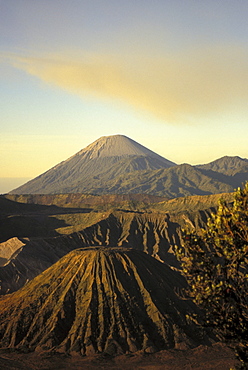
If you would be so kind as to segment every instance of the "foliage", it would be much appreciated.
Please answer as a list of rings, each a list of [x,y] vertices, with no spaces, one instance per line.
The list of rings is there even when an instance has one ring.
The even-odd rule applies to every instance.
[[[190,287],[188,291],[189,295],[193,298],[194,302],[202,308],[204,313],[202,317],[197,320],[202,320],[203,325],[214,328],[220,340],[224,340],[235,349],[237,357],[241,362],[241,368],[245,369],[248,363],[248,301],[247,292],[248,284],[247,280],[248,276],[247,272],[248,252],[248,182],[243,189],[238,188],[234,195],[234,201],[231,205],[222,200],[219,201],[219,206],[216,214],[212,214],[208,221],[206,229],[197,234],[196,231],[184,230],[184,238],[183,248],[177,248],[176,251],[177,258],[181,261],[183,273]]]

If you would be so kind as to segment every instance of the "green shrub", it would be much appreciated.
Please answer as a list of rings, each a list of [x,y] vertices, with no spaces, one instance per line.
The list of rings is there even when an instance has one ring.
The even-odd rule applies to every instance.
[[[176,255],[181,263],[183,273],[189,285],[188,293],[193,299],[195,303],[203,309],[203,315],[197,317],[198,321],[202,323],[202,325],[214,328],[219,339],[226,342],[230,346],[235,349],[236,354],[241,363],[241,368],[246,369],[248,362],[248,296],[247,291],[248,286],[247,281],[248,276],[247,272],[248,252],[248,182],[243,189],[238,189],[234,194],[234,201],[231,205],[222,200],[219,201],[219,206],[216,214],[212,214],[208,221],[206,230],[201,230],[200,234],[195,231],[190,231],[184,230],[183,242],[183,248],[176,248]]]

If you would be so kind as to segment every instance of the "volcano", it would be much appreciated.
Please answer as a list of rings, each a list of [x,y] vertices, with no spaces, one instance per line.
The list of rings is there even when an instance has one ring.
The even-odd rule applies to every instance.
[[[146,194],[171,198],[195,195],[205,195],[231,192],[236,188],[240,186],[248,180],[248,160],[237,157],[224,157],[205,165],[192,166],[185,163],[178,165],[164,158],[124,135],[103,136],[63,162],[9,193],[16,195],[31,194],[88,194],[95,195],[118,194]]]
[[[38,194],[94,192],[100,194],[106,192],[106,183],[114,179],[120,175],[143,170],[155,170],[168,168],[176,164],[166,159],[131,139],[122,135],[114,135],[112,136],[105,136],[100,138],[68,159],[60,163],[51,169],[11,192],[15,194]]]
[[[97,353],[103,353],[111,355],[125,353],[136,352],[142,350],[149,353],[168,348],[194,347],[200,344],[207,344],[209,340],[188,317],[198,310],[191,301],[181,299],[177,293],[185,286],[185,282],[181,275],[164,264],[142,252],[126,248],[115,248],[91,247],[87,249],[78,249],[69,253],[52,266],[15,293],[1,297],[0,302],[0,346],[30,350],[52,350],[70,353],[76,352],[85,355]]]

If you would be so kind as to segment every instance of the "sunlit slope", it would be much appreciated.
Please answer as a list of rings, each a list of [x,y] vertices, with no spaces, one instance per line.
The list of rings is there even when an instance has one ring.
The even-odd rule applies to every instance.
[[[3,196],[0,196],[0,209],[4,210],[2,206],[4,203],[6,210],[9,213],[19,211],[19,203],[55,206],[69,208],[77,208],[75,209],[84,208],[88,212],[96,210],[97,211],[106,211],[114,209],[119,209],[133,211],[149,212],[152,210],[160,210],[163,212],[168,212],[177,213],[183,211],[195,211],[217,206],[220,198],[224,199],[228,202],[233,201],[233,193],[222,193],[206,195],[185,196],[171,199],[167,197],[162,197],[145,194],[119,194],[97,195],[90,195],[78,193],[69,193],[67,194],[48,194],[44,195],[40,194],[26,194],[22,195],[12,194],[7,194]],[[57,210],[56,214],[62,211],[55,207],[53,210]],[[52,208],[47,208],[51,211],[52,211]],[[13,204],[12,208],[8,207]],[[8,202],[8,200],[12,200],[12,202]],[[67,213],[71,213],[69,209]],[[23,210],[25,213],[25,208]]]
[[[168,200],[168,197],[161,197],[148,194],[112,194],[96,195],[80,193],[68,193],[64,194],[20,194],[22,195],[14,194],[7,194],[3,196],[0,196],[0,201],[5,198],[14,202],[30,204],[50,205],[54,205],[58,207],[75,208],[107,209],[114,208],[139,209],[145,209],[152,203],[156,203]]]
[[[65,256],[54,265],[29,283],[17,292],[2,298],[0,302],[0,346],[5,347],[25,348],[32,350],[58,350],[66,352],[78,352],[85,355],[102,352],[111,354],[141,351],[153,352],[158,350],[183,346],[191,347],[208,342],[207,338],[204,338],[193,323],[187,320],[187,315],[191,315],[196,309],[192,302],[181,300],[175,292],[185,287],[185,282],[179,274],[160,262],[140,251],[121,249],[90,248],[76,250]]]
[[[229,203],[233,201],[233,193],[223,193],[219,194],[215,194],[200,196],[196,195],[194,196],[190,196],[180,197],[172,199],[166,200],[152,204],[149,209],[151,209],[163,212],[168,212],[174,214],[178,214],[183,212],[187,212],[187,213],[199,211],[217,207],[220,199],[222,199]]]

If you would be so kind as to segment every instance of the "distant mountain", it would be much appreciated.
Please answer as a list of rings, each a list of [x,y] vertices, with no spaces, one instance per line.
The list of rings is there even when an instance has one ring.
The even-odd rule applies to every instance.
[[[232,176],[240,172],[247,172],[248,170],[248,159],[243,159],[237,156],[232,157],[226,156],[223,157],[207,164],[201,165],[196,166],[197,168],[205,170],[208,170],[221,173],[228,176]]]
[[[123,248],[103,248],[78,249],[66,255],[55,264],[27,284],[17,292],[0,298],[0,347],[25,349],[29,351],[40,350],[50,351],[71,352],[87,355],[98,353],[113,355],[141,351],[152,353],[162,349],[176,348],[180,349],[181,344],[185,348],[191,348],[201,344],[210,344],[209,339],[195,323],[186,318],[197,312],[196,306],[189,300],[181,299],[177,293],[187,286],[180,273],[140,251]]]
[[[248,179],[248,159],[243,159],[237,156],[231,157],[225,156],[221,158],[208,164],[195,166],[205,175],[219,182],[230,186],[230,188],[234,189],[243,185]]]
[[[248,160],[237,157],[224,157],[205,165],[192,166],[188,164],[178,165],[160,156],[134,141],[122,135],[116,135],[100,138],[73,156],[34,179],[16,189],[11,191],[12,194],[64,194],[68,193],[103,194],[124,194],[141,193],[172,198],[193,195],[205,195],[231,192],[248,180]]]
[[[187,164],[181,164],[183,165],[174,166],[170,168],[150,171],[140,171],[124,174],[115,178],[105,182],[104,189],[101,188],[101,184],[93,183],[90,192],[98,194],[102,192],[111,193],[146,193],[161,196],[166,196],[170,198],[193,195],[206,195],[232,191],[233,187],[229,183],[221,181],[205,174],[204,171]],[[247,180],[248,178],[248,171],[247,173]]]
[[[122,135],[108,136],[102,137],[94,142],[71,157],[34,179],[12,191],[10,193],[23,194],[43,193],[41,194],[58,193],[89,192],[94,182],[101,183],[103,189],[105,182],[115,178],[120,175],[127,173],[143,170],[154,170],[162,168],[168,168],[176,164],[162,157],[129,138]]]

